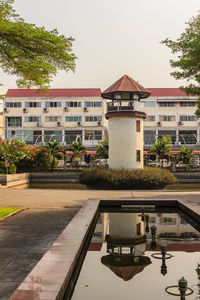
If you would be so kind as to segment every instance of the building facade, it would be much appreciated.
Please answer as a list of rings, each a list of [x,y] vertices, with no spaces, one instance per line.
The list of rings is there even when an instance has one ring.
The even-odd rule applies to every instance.
[[[200,121],[195,118],[196,104],[199,98],[195,96],[188,96],[183,92],[177,88],[149,88],[151,95],[148,99],[144,104],[144,110],[147,116],[144,122],[144,148],[149,149],[156,140],[156,138],[160,137],[163,135],[171,135],[173,148],[180,148],[181,146],[194,147],[192,148],[199,147],[200,139],[199,135],[200,125]]]
[[[4,116],[3,120],[4,128],[4,137],[13,138],[21,138],[30,145],[40,145],[50,141],[58,140],[63,146],[68,146],[74,141],[82,141],[84,145],[89,149],[93,149],[99,140],[103,140],[105,136],[105,119],[104,119],[106,103],[101,97],[101,93],[100,89],[52,89],[48,94],[32,89],[9,89],[4,104]]]
[[[3,100],[0,100],[0,139],[3,135]]]
[[[68,146],[75,140],[82,140],[83,144],[89,149],[94,149],[98,141],[103,140],[109,129],[108,122],[105,118],[106,109],[106,100],[102,98],[100,89],[52,89],[48,94],[40,93],[36,90],[32,89],[9,89],[5,100],[0,102],[0,136],[11,138],[14,137],[23,139],[30,145],[39,145],[49,141],[58,140],[64,146]],[[195,96],[188,96],[183,92],[177,88],[147,88],[151,93],[150,97],[142,103],[144,106],[143,111],[148,115],[144,121],[144,148],[148,150],[159,136],[170,135],[172,139],[173,148],[178,149],[185,145],[194,149],[199,148],[200,142],[200,120],[195,119],[196,104],[199,98]],[[2,110],[4,115],[1,115]]]

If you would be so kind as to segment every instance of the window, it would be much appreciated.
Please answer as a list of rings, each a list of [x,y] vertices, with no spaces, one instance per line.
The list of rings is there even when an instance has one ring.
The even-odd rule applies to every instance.
[[[94,232],[93,237],[102,238],[102,232]]]
[[[25,117],[25,122],[41,122],[41,117]]]
[[[140,132],[141,128],[140,130],[140,121],[138,120],[136,120],[136,132]]]
[[[180,107],[195,107],[195,102],[180,102]]]
[[[137,236],[140,236],[141,234],[141,223],[138,223],[136,226],[137,230],[136,228],[137,232]]]
[[[144,130],[144,144],[147,145],[152,145],[155,141],[156,135],[156,131],[150,130]]]
[[[155,120],[155,116],[153,115],[148,115],[145,120],[146,121],[154,122]]]
[[[75,141],[82,141],[82,131],[80,130],[73,130],[69,131],[65,131],[65,140],[66,144],[70,145],[71,144]]]
[[[198,235],[194,232],[183,232],[182,234],[181,232],[181,237],[189,237],[190,238],[191,237],[196,238],[197,236]]]
[[[61,117],[57,116],[48,116],[50,117],[45,117],[45,122],[61,122]]]
[[[100,116],[86,116],[85,118],[85,122],[101,122],[102,121],[102,117]]]
[[[102,140],[102,131],[100,130],[93,130],[95,131],[91,130],[86,130],[85,133],[85,140]]]
[[[61,107],[61,102],[46,102],[45,105],[46,108],[52,108]]]
[[[66,122],[82,122],[82,117],[80,116],[66,116],[65,119]]]
[[[66,105],[66,107],[81,107],[82,105],[82,103],[81,102],[73,101],[69,101],[65,103]]]
[[[8,122],[8,127],[21,127],[22,125],[22,118],[20,117],[9,117],[7,118]]]
[[[53,141],[51,142],[55,141],[62,142],[62,131],[44,131],[44,141],[46,142]]]
[[[15,139],[22,139],[22,131],[10,131],[9,129],[8,133],[8,137],[9,139],[13,137],[15,137]]]
[[[141,161],[141,157],[140,150],[136,150],[136,161],[139,162]]]
[[[159,121],[164,122],[171,122],[169,121],[173,122],[176,121],[176,116],[159,116]]]
[[[41,102],[25,102],[25,107],[28,108],[37,108],[41,107]]]
[[[6,102],[5,105],[6,108],[21,108],[22,107],[22,103],[20,102]]]
[[[151,217],[150,215],[149,219],[149,223],[156,223],[156,217]]]
[[[187,144],[196,144],[197,142],[197,130],[179,130],[179,142],[182,142],[180,143],[184,145]]]
[[[145,103],[145,107],[155,107],[155,101],[146,101]]]
[[[99,102],[95,101],[86,101],[85,103],[85,107],[102,107],[102,102],[98,101]]]
[[[161,232],[160,237],[167,237],[165,238],[170,237],[168,238],[172,237],[176,237],[176,232],[164,232],[166,233],[162,233]]]
[[[42,140],[42,131],[33,131],[27,130],[29,131],[24,131],[24,139],[28,145],[33,145],[37,144],[35,145],[41,144]]]
[[[180,116],[180,121],[185,122],[195,121],[196,120],[194,115],[189,115],[191,116],[183,115],[185,116]]]
[[[175,144],[176,140],[176,131],[174,130],[158,130],[158,136],[160,139],[163,135],[165,136],[169,135],[170,136],[172,140],[172,144]]]
[[[159,107],[175,107],[175,102],[161,102],[160,104],[159,102]]]
[[[176,218],[165,217],[161,217],[160,220],[160,224],[162,224],[175,225],[176,223]]]

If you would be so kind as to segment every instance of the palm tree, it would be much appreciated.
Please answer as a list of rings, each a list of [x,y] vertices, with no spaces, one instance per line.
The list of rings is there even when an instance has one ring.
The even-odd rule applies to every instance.
[[[58,152],[63,152],[60,150],[62,150],[59,142],[57,141],[53,141],[55,142],[47,142],[46,145],[47,150],[49,155],[50,163],[50,167],[52,171],[55,168],[56,164],[57,157],[59,156]]]
[[[160,137],[162,138],[158,138],[156,143],[154,143],[152,148],[149,151],[149,153],[155,153],[159,156],[159,160],[161,160],[162,164],[162,168],[163,166],[163,160],[166,155],[171,151],[172,145],[171,147],[172,141],[172,140],[170,136],[169,135],[165,136],[164,135]]]
[[[77,142],[78,141],[75,141],[71,144],[70,149],[72,152],[73,150],[73,154],[71,159],[73,163],[77,166],[79,161],[80,161],[80,154],[85,153],[86,153],[86,149],[83,145],[81,141]]]
[[[96,157],[102,158],[104,159],[108,159],[109,145],[108,136],[107,136],[105,141],[99,141],[97,146],[96,147]]]

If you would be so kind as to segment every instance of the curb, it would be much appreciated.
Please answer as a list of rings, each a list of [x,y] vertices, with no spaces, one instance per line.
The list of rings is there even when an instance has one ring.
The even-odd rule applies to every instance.
[[[6,216],[1,219],[0,218],[0,222],[1,222],[17,214],[21,212],[30,209],[28,208],[23,208],[10,214]]]

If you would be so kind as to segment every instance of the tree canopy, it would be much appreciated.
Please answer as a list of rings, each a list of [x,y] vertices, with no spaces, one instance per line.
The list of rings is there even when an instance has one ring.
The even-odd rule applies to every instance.
[[[188,79],[188,85],[180,88],[186,92],[187,94],[198,95],[200,96],[200,14],[196,15],[198,16],[192,18],[187,24],[189,24],[185,30],[176,41],[167,38],[161,42],[170,48],[173,54],[176,54],[176,59],[170,60],[170,65],[174,68],[178,69],[170,74],[176,79]],[[198,108],[196,112],[197,119],[200,117],[200,102],[198,102]]]
[[[14,11],[13,6],[14,0],[0,0],[0,64],[5,73],[17,76],[17,85],[20,87],[25,87],[30,88],[32,85],[40,88],[48,88],[51,81],[59,69],[67,71],[71,70],[74,71],[76,57],[72,52],[72,43],[74,39],[71,37],[67,38],[63,35],[60,35],[56,29],[48,31],[43,27],[39,27],[34,24],[27,23]]]
[[[167,154],[171,151],[172,147],[172,145],[171,147],[172,141],[171,136],[167,135],[167,136],[162,135],[160,138],[158,138],[156,143],[153,143],[153,145],[151,149],[150,148],[149,153],[154,153],[158,155],[160,160],[162,160],[162,167],[163,165],[163,160]]]
[[[190,169],[190,165],[192,164],[194,160],[193,149],[189,148],[187,148],[183,146],[178,154],[177,159],[177,161],[182,163],[186,165],[186,170],[189,170]]]
[[[104,159],[108,159],[109,151],[109,141],[107,136],[105,141],[98,141],[98,144],[96,146],[96,157],[102,158]]]

